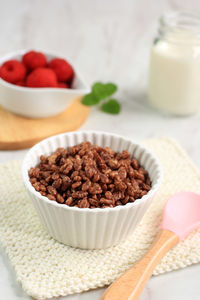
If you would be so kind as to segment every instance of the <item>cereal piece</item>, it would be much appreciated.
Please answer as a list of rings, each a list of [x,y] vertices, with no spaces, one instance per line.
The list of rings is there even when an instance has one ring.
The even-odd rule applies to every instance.
[[[82,177],[81,179],[81,176],[77,176],[79,175],[76,176],[72,179],[75,181],[81,181]]]
[[[52,179],[55,180],[59,179],[59,174],[57,173],[53,173],[52,175]]]
[[[46,188],[44,185],[40,185],[40,191],[42,192],[46,192],[47,189]]]
[[[72,204],[73,200],[72,196],[71,198],[70,196],[65,202],[66,205],[70,206]]]
[[[90,188],[91,184],[91,181],[88,180],[84,182],[82,186],[82,191],[86,191]]]
[[[50,194],[48,194],[47,197],[49,200],[56,201],[56,197]]]
[[[72,193],[72,197],[76,199],[76,198],[79,199],[86,197],[87,197],[88,193],[86,192],[81,191],[77,191]]]
[[[37,179],[35,177],[31,177],[33,178],[30,178],[30,183],[31,181],[32,185],[37,182]]]
[[[121,200],[122,204],[124,205],[128,203],[129,201],[129,196],[126,196],[125,198]]]
[[[109,181],[109,179],[107,175],[103,174],[100,175],[100,180],[102,183],[106,183],[106,185]]]
[[[120,191],[116,192],[114,192],[113,195],[114,200],[116,201],[121,200],[124,196],[124,194]]]
[[[61,184],[62,186],[62,180],[63,179],[59,178],[53,182],[52,185],[53,187],[57,189],[60,188]]]
[[[137,170],[138,170],[139,166],[138,162],[134,157],[131,161],[131,163],[134,169]]]
[[[72,188],[75,189],[79,187],[80,185],[81,187],[82,182],[80,181],[76,181],[76,182],[72,184]]]
[[[121,158],[124,159],[128,159],[130,156],[129,152],[127,151],[129,150],[123,150],[121,154]]]
[[[58,195],[57,194],[56,188],[55,188],[52,186],[48,186],[47,189],[50,195],[51,194],[54,196]]]
[[[124,182],[120,181],[117,181],[115,185],[116,189],[116,190],[121,191],[125,190],[127,187],[127,186]]]
[[[95,169],[89,166],[88,165],[85,169],[86,176],[90,179],[93,177],[96,172]]]
[[[98,173],[94,174],[94,175],[92,179],[93,182],[98,182],[100,179],[100,175],[101,174]]]
[[[48,157],[48,160],[49,164],[55,164],[58,156],[56,153],[54,153]]]
[[[58,202],[62,204],[65,202],[64,198],[59,194],[57,194],[56,197]]]
[[[121,180],[124,180],[127,176],[127,172],[125,167],[120,167],[118,171],[119,176]]]
[[[113,195],[110,191],[106,191],[105,194],[106,199],[113,199]]]
[[[108,165],[109,165],[111,169],[117,169],[119,167],[119,163],[118,160],[114,159],[112,159],[108,161]]]
[[[33,184],[33,188],[34,187],[36,191],[40,191],[40,184],[41,183],[37,182]]]
[[[101,198],[99,202],[102,204],[107,205],[113,205],[113,200],[104,198]]]
[[[100,194],[102,191],[101,187],[98,183],[94,183],[89,189],[89,193],[92,194]]]
[[[116,206],[122,205],[122,202],[118,200],[118,201],[115,202]]]
[[[88,200],[91,206],[97,207],[98,205],[98,201],[97,200],[93,198],[89,198]]]
[[[134,177],[141,180],[142,181],[146,180],[145,179],[145,177],[143,173],[142,175],[139,171],[135,171],[135,176]]]
[[[88,198],[84,198],[81,200],[80,201],[78,204],[78,207],[81,208],[88,208],[90,205],[87,199]]]

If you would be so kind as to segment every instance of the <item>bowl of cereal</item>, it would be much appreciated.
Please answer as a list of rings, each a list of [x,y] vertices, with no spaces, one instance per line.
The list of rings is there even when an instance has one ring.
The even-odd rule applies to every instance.
[[[29,195],[41,221],[51,236],[60,242],[70,246],[86,249],[103,249],[117,244],[132,234],[144,215],[160,185],[161,177],[161,169],[157,158],[148,150],[141,145],[118,135],[96,131],[78,131],[60,134],[43,140],[30,149],[24,159],[22,166],[22,175],[25,187]]]

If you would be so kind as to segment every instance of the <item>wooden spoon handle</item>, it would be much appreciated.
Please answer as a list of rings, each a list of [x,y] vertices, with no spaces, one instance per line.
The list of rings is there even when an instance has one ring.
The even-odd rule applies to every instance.
[[[147,253],[132,267],[128,270],[113,283],[105,292],[101,298],[101,300],[137,300],[142,291],[147,281],[150,277],[155,267],[164,255],[173,247],[179,242],[178,236],[174,233],[170,231],[163,229],[159,234],[151,247]]]

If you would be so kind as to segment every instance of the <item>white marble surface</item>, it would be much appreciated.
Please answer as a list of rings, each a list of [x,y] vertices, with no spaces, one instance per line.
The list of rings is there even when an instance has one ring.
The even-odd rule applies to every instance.
[[[69,58],[79,67],[87,82],[91,83],[98,80],[113,81],[119,85],[118,96],[122,103],[123,107],[122,113],[117,117],[104,114],[93,108],[88,120],[81,128],[86,129],[95,129],[115,132],[138,140],[163,135],[167,135],[177,139],[186,150],[198,167],[200,167],[199,149],[200,145],[200,132],[199,128],[200,114],[186,118],[179,118],[162,115],[150,108],[147,103],[146,90],[149,50],[156,28],[156,20],[163,12],[175,9],[191,9],[200,10],[200,2],[196,0],[185,1],[177,0],[163,0],[159,1],[151,0],[107,0],[58,0],[34,0],[0,0],[0,34],[1,42],[0,55],[15,50],[25,48],[35,48],[52,52],[57,52]],[[150,280],[139,300],[189,300],[200,300],[199,280],[200,276],[200,264],[185,269],[155,277]],[[1,248],[0,265],[0,299],[30,299],[22,290],[19,284],[15,282],[15,277],[3,250]],[[98,300],[104,289],[100,289],[86,293],[61,298],[68,300]],[[0,163],[17,158],[23,158],[26,150],[21,151],[0,151]]]

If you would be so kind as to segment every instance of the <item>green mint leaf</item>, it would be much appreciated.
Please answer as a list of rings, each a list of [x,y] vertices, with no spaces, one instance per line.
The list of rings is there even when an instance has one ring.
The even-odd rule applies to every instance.
[[[115,93],[117,90],[117,86],[113,83],[107,83],[106,85],[105,83],[105,87],[107,92],[108,97]]]
[[[85,95],[82,100],[82,104],[89,106],[92,106],[98,104],[99,100],[93,93],[88,93],[90,94]]]
[[[98,82],[94,84],[92,88],[92,93],[94,93],[96,97],[100,100],[104,99],[110,96],[117,91],[117,86],[115,84],[111,83],[104,84],[100,82]]]
[[[121,109],[121,105],[120,104],[117,100],[113,99],[108,100],[106,103],[105,103],[101,105],[101,110],[107,113],[114,114],[119,114]]]
[[[92,87],[92,93],[100,100],[106,98],[106,96],[104,88],[104,84],[103,84],[99,82],[95,83]]]

